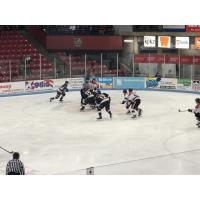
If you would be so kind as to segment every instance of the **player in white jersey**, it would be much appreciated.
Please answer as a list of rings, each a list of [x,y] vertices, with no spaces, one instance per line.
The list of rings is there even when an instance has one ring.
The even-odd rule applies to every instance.
[[[97,84],[96,79],[92,79],[89,83],[89,89],[93,89],[92,90],[99,88],[99,85]]]
[[[126,112],[128,113],[132,113],[132,118],[136,118],[137,116],[141,116],[142,112],[142,109],[139,108],[139,106],[141,102],[141,100],[139,96],[134,93],[132,88],[130,88],[128,89],[129,93],[128,96],[128,100],[126,104],[126,107],[128,111]]]
[[[197,120],[197,124],[195,124],[199,127],[197,128],[200,128],[200,98],[196,98],[195,100],[196,104],[195,109],[188,109],[188,113],[189,112],[195,113],[194,114]]]

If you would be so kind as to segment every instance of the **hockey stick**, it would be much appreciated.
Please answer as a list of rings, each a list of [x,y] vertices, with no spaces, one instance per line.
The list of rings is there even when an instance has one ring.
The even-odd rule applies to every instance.
[[[189,109],[185,110],[180,110],[179,108],[178,112],[187,112],[188,110]]]
[[[15,153],[13,151],[9,151],[4,148],[0,146],[0,148],[10,154],[11,154]]]

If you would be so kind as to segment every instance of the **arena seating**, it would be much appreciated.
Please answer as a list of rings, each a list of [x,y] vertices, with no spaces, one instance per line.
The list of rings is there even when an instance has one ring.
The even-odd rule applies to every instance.
[[[82,60],[80,56],[71,56],[71,60],[72,76],[81,76],[85,75],[85,61],[83,58]],[[99,63],[95,60],[90,60],[86,62],[87,70],[87,75],[96,76],[101,76],[101,64]],[[103,76],[116,76],[117,74],[117,70],[115,69],[109,70],[107,66],[108,65],[103,64],[102,67],[102,72]],[[57,54],[59,59],[67,66],[71,65],[70,64],[70,59],[69,55],[66,55],[65,52],[58,52]],[[124,74],[123,70],[119,69],[118,74],[119,75],[124,76]]]
[[[40,54],[37,49],[33,48],[31,44],[20,32],[16,31],[1,31],[0,34],[0,70],[0,82],[10,81],[10,69],[12,73],[11,75],[12,81],[17,80],[24,79],[24,74],[20,74],[20,68],[24,68],[25,58],[30,57],[30,61],[28,62],[27,63],[27,71],[30,71],[27,75],[27,79],[38,79],[39,77],[40,61]],[[47,60],[43,55],[41,59],[42,77],[44,78],[48,78],[50,72],[53,71],[53,67]]]

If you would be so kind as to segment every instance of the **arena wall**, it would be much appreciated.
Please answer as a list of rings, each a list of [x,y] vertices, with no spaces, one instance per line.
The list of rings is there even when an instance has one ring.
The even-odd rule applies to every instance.
[[[96,77],[96,80],[99,86],[99,88],[104,90],[107,89],[115,90],[119,90],[127,88],[132,88],[135,90],[141,90],[162,91],[180,92],[193,93],[200,93],[200,81],[198,80],[181,79],[169,78],[163,78],[159,79],[150,77]],[[58,79],[36,80],[26,81],[14,82],[0,83],[0,96],[3,97],[8,96],[25,95],[43,93],[55,92],[58,88],[60,86],[67,80],[70,82],[68,87],[69,91],[76,91],[81,89],[84,82],[84,78],[66,78],[64,79]]]

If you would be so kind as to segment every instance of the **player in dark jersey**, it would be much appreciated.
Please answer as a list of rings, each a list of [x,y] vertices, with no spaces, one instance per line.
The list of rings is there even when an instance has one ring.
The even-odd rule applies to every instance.
[[[97,90],[95,89],[90,89],[88,90],[83,94],[81,104],[82,107],[81,107],[80,111],[83,111],[84,110],[86,105],[90,105],[91,108],[94,109],[96,104],[95,98],[96,100]]]
[[[89,86],[89,81],[87,78],[84,84],[83,82],[83,85],[80,91],[81,95],[81,105],[83,100],[84,99],[85,93],[86,91],[90,89]]]
[[[110,96],[106,93],[102,93],[102,95],[100,91],[99,91],[96,98],[96,102],[98,105],[97,109],[98,111],[99,117],[96,119],[102,119],[102,113],[101,111],[104,107],[107,113],[108,111],[108,113],[111,119],[112,117],[112,112],[110,110],[110,104],[111,100]]]
[[[125,104],[128,100],[128,94],[127,89],[124,89],[123,92],[124,98],[121,103],[121,104]]]
[[[59,87],[57,91],[57,95],[54,97],[50,98],[50,102],[52,102],[52,100],[57,99],[60,97],[59,101],[62,102],[63,102],[63,99],[65,95],[65,92],[68,92],[68,88],[66,87],[68,87],[68,83],[70,82],[66,81],[65,82],[61,87]]]

